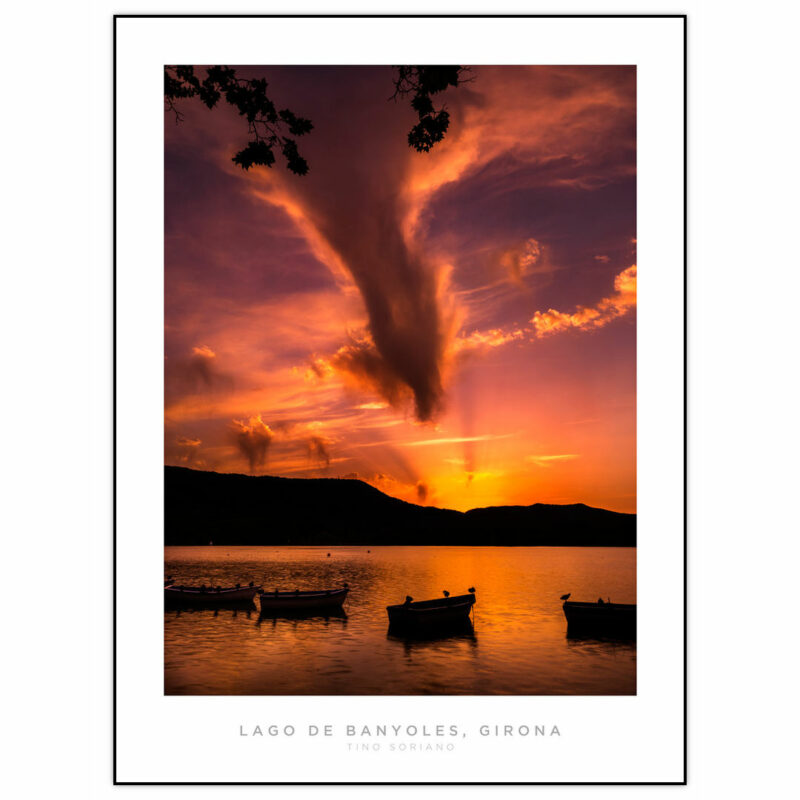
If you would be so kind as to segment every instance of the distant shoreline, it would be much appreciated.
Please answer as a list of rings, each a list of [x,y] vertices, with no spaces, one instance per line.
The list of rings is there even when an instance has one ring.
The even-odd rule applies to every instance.
[[[250,475],[245,473],[231,472],[219,472],[212,470],[199,470],[186,467],[171,465],[164,465],[166,475],[172,470],[218,476],[224,478],[239,478],[251,481],[267,480],[274,481],[301,482],[334,482],[345,481],[366,485],[388,498],[412,507],[463,514],[499,508],[529,508],[535,505],[546,505],[550,507],[563,508],[574,506],[581,506],[620,515],[635,517],[637,512],[619,511],[591,506],[581,502],[569,504],[548,504],[536,503],[529,505],[479,506],[464,510],[456,509],[442,506],[422,505],[396,498],[383,492],[360,478],[333,476],[306,478],[293,478],[276,475]]]
[[[573,546],[636,547],[636,515],[589,507],[584,504],[480,507],[466,512],[411,504],[386,495],[363,481],[352,479],[303,479],[207,472],[178,467],[165,467],[165,545],[174,545],[281,546]]]

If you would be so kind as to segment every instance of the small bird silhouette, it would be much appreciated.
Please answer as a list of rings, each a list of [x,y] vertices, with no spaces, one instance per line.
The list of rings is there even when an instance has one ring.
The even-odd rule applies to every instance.
[[[469,587],[468,590],[469,593],[475,593],[475,591],[476,591],[474,587]]]
[[[568,600],[571,595],[571,593],[566,593],[568,594],[562,595],[560,599],[564,601]]]
[[[450,594],[449,591],[445,590],[444,589],[443,593],[445,597],[449,597]]]

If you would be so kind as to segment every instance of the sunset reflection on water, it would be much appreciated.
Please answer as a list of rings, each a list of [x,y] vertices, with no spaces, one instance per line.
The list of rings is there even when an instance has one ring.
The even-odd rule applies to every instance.
[[[441,694],[636,694],[636,648],[633,642],[567,638],[560,596],[570,591],[572,599],[595,600],[600,596],[622,603],[636,603],[636,549],[627,548],[370,547],[313,547],[221,547],[165,547],[165,573],[180,583],[233,584],[252,580],[268,589],[330,588],[347,581],[351,588],[343,614],[302,618],[261,618],[257,609],[165,611],[165,693],[214,695]],[[473,627],[450,635],[420,639],[389,632],[385,606],[403,601],[407,593],[420,600],[441,596],[444,590],[461,595],[471,586],[476,587]]]

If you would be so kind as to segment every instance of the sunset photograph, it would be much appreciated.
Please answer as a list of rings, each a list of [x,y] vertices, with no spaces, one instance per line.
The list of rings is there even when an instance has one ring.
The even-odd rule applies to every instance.
[[[636,695],[636,285],[636,66],[273,66],[169,65],[164,68],[164,694],[172,695]]]

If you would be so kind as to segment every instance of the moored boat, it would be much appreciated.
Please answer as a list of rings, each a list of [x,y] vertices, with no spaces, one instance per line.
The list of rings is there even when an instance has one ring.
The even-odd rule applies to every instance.
[[[172,605],[204,606],[211,607],[218,605],[252,603],[258,592],[262,587],[252,584],[247,586],[221,587],[211,587],[201,586],[169,585],[164,587],[165,602]]]
[[[580,602],[564,600],[563,605],[563,610],[570,630],[594,630],[603,631],[607,630],[622,631],[635,634],[636,626],[636,605],[607,602]]]
[[[428,645],[450,639],[461,640],[476,643],[477,639],[470,616],[450,622],[431,625],[422,625],[390,623],[387,632],[387,639],[398,642],[402,642],[408,651],[414,647]]]
[[[445,595],[444,597],[425,601],[415,601],[409,596],[403,604],[386,606],[391,627],[422,627],[445,626],[453,625],[468,620],[470,612],[476,600],[474,591],[472,588],[468,594],[452,597]]]
[[[258,598],[261,614],[272,614],[286,612],[298,612],[341,609],[349,591],[349,586],[345,585],[337,589],[294,591],[259,591]]]

